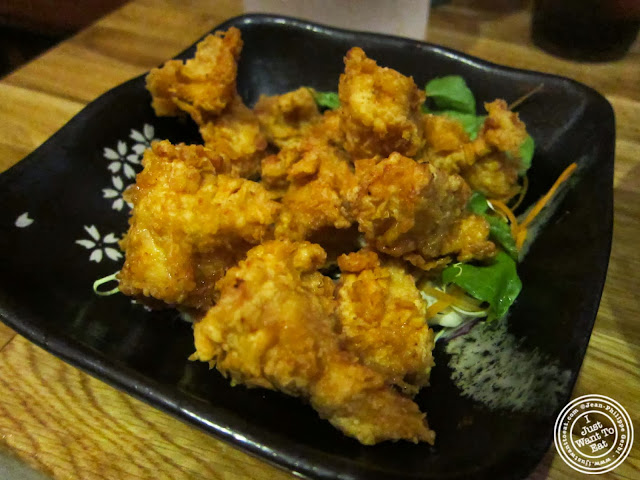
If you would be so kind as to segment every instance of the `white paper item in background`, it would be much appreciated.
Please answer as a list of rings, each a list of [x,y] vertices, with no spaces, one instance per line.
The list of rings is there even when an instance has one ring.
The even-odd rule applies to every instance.
[[[267,13],[285,15],[346,29],[383,33],[422,40],[426,39],[430,0],[253,0],[244,0],[244,9],[246,13]]]

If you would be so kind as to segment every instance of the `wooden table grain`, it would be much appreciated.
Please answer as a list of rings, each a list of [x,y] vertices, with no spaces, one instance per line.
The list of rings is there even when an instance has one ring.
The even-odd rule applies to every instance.
[[[134,399],[68,365],[0,324],[0,448],[55,479],[288,479],[292,476],[245,454]],[[615,217],[613,247],[605,290],[585,360],[573,396],[595,393],[613,397],[628,409],[637,430],[640,426],[640,259],[638,244],[640,237],[640,40],[622,60],[597,65],[558,59],[532,46],[529,34],[530,15],[525,2],[455,0],[449,4],[432,10],[427,40],[498,63],[567,76],[590,86],[604,94],[614,107],[617,124],[615,182]],[[234,0],[134,0],[0,81],[0,172],[33,151],[88,103],[107,90],[172,57],[222,21],[243,12],[242,3]],[[530,479],[568,479],[580,476],[560,460],[551,448]],[[640,477],[640,442],[637,438],[631,454],[621,466],[600,478],[631,479]]]

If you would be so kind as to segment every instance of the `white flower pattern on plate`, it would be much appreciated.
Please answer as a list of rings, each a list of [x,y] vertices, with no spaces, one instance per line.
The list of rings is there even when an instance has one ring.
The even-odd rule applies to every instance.
[[[102,189],[103,194],[103,198],[110,199],[114,199],[111,207],[115,210],[121,211],[125,204],[131,207],[131,204],[127,202],[123,199],[122,195],[126,188],[122,179],[120,176],[115,175],[111,177],[112,183],[112,188],[106,188]]]
[[[132,166],[133,165],[140,165],[139,155],[136,153],[128,153],[128,148],[126,143],[120,140],[117,144],[116,150],[106,147],[104,149],[104,157],[111,161],[107,168],[114,174],[122,171],[127,178],[132,179],[136,177],[136,172]]]
[[[138,142],[132,146],[132,150],[139,156],[143,154],[145,150],[151,146],[151,142],[156,139],[154,138],[155,134],[155,131],[153,126],[149,124],[144,124],[143,127],[142,132],[134,129],[131,130],[130,137],[133,140]]]
[[[15,226],[19,228],[25,228],[31,225],[34,221],[33,219],[29,217],[29,212],[23,212],[15,221]]]
[[[92,250],[89,260],[98,263],[102,261],[104,255],[113,261],[117,261],[122,258],[122,253],[111,245],[117,245],[118,239],[115,234],[109,233],[102,238],[97,228],[93,225],[89,226],[84,226],[85,230],[92,239],[84,239],[76,240],[75,243],[80,245],[87,249]]]

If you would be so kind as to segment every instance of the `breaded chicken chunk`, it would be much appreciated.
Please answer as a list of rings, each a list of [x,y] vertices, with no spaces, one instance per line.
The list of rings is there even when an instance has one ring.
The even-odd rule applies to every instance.
[[[221,115],[212,117],[204,116],[204,120],[199,129],[206,146],[229,160],[233,167],[230,174],[248,178],[258,177],[260,170],[260,163],[265,154],[267,146],[267,141],[261,129],[257,118],[251,110],[245,106],[241,98],[237,94],[227,106]]]
[[[520,161],[504,152],[496,151],[498,152],[492,152],[480,158],[470,166],[462,170],[460,174],[467,182],[473,190],[481,193],[490,199],[505,201],[510,199],[519,192],[521,187],[518,182],[520,166]]]
[[[519,191],[518,180],[518,173],[522,166],[521,161],[520,148],[528,135],[525,126],[516,113],[510,111],[504,99],[485,104],[488,115],[476,139],[471,142],[459,122],[444,116],[425,115],[424,120],[427,143],[425,152],[420,155],[422,160],[428,161],[439,168],[449,173],[459,173],[469,184],[474,191],[479,191],[489,198],[507,200]]]
[[[271,200],[271,195],[258,183],[225,174],[229,167],[224,158],[202,146],[173,145],[166,141],[153,143],[143,156],[144,170],[137,176],[136,184],[126,191],[126,199],[133,204],[129,232],[120,244],[125,253],[125,262],[119,274],[120,290],[127,295],[141,298],[150,297],[166,304],[205,309],[213,304],[216,297],[215,282],[222,277],[227,269],[238,262],[251,247],[272,236],[272,228],[280,208],[279,204]]]
[[[417,288],[414,280],[401,263],[391,261],[382,265],[377,254],[371,251],[362,250],[338,258],[338,264],[342,273],[338,286],[338,315],[341,335],[346,349],[356,354],[362,363],[385,376],[387,382],[399,386],[405,393],[414,394],[428,383],[430,370],[434,363],[432,355],[434,344],[433,332],[426,323],[426,305]]]
[[[349,160],[342,147],[342,133],[340,127],[340,118],[337,112],[328,110],[316,121],[304,128],[304,135],[290,139],[284,147],[277,153],[264,158],[261,165],[261,180],[266,188],[284,193],[287,189],[291,182],[288,176],[291,167],[315,149],[328,149],[341,158]]]
[[[174,116],[185,112],[189,114],[199,127],[205,145],[231,160],[235,165],[230,174],[245,177],[254,177],[259,173],[260,163],[267,145],[267,140],[262,132],[257,118],[250,109],[246,107],[236,90],[237,63],[242,47],[240,31],[233,26],[226,32],[218,32],[208,36],[197,45],[195,56],[185,62],[174,60],[168,61],[160,68],[153,69],[147,76],[147,88],[152,96],[152,105],[157,115],[164,116]]]
[[[184,62],[177,60],[170,60],[161,67],[151,70],[146,79],[147,88],[152,96],[152,106],[158,116],[174,116],[184,112],[188,113],[199,125],[203,123],[203,116],[219,115],[236,95],[237,61],[243,46],[240,31],[232,26],[227,32],[217,32],[206,37],[198,44],[195,57]]]
[[[345,147],[355,160],[380,155],[385,157],[396,151],[410,157],[417,154],[424,144],[421,108],[426,96],[416,85],[411,77],[407,77],[392,69],[379,67],[374,60],[367,58],[362,48],[354,47],[348,51],[345,60],[345,70],[339,81],[340,114],[345,137]]]
[[[385,440],[434,441],[434,433],[428,428],[425,417],[415,403],[386,384],[383,376],[361,364],[354,355],[342,350],[336,328],[334,286],[331,280],[317,272],[317,268],[324,263],[326,254],[318,244],[274,240],[253,248],[239,265],[230,269],[218,283],[220,297],[218,302],[194,328],[196,352],[192,358],[207,361],[235,383],[277,390],[306,399],[320,415],[346,434],[365,444],[373,444]]]
[[[287,146],[294,140],[303,136],[313,124],[320,121],[322,117],[312,94],[308,88],[302,87],[297,90],[274,96],[261,95],[253,109],[270,143],[280,148]]]
[[[339,140],[336,131],[337,116],[333,112],[321,116],[322,120],[309,127],[304,136],[292,140],[276,154],[264,158],[262,162],[261,180],[264,186],[280,197],[283,209],[276,226],[276,237],[297,240],[310,240],[318,231],[325,231],[332,236],[331,231],[348,229],[353,224],[353,217],[348,204],[347,195],[355,186],[353,168],[348,155],[338,146]]]
[[[324,143],[307,142],[293,148],[294,152],[289,151],[281,152],[281,155],[297,155],[297,161],[293,161],[287,172],[288,187],[281,200],[283,208],[277,223],[275,233],[277,238],[288,238],[298,240],[309,239],[313,233],[325,228],[346,229],[352,225],[353,218],[347,202],[347,194],[355,185],[355,177],[347,157],[338,150]]]
[[[379,251],[395,257],[402,257],[421,268],[429,269],[442,263],[433,264],[429,261],[445,255],[453,255],[471,252],[476,252],[479,259],[495,254],[495,246],[487,240],[489,231],[485,220],[479,217],[477,221],[482,227],[480,236],[459,235],[460,222],[470,215],[466,208],[471,192],[465,181],[459,175],[450,175],[427,163],[420,164],[395,152],[388,158],[378,162],[374,158],[356,161],[356,176],[358,185],[351,195],[353,207],[360,231],[364,233],[368,245]],[[462,239],[468,239],[472,244],[463,244]],[[456,250],[450,250],[452,245],[456,245]],[[454,237],[461,241],[454,242]]]
[[[433,163],[438,165],[437,162],[451,153],[462,149],[464,145],[470,142],[470,138],[463,126],[460,122],[448,116],[444,115],[424,114],[423,119],[426,154],[424,160],[429,161],[433,159]],[[450,173],[455,173],[455,165],[453,168],[449,169]]]

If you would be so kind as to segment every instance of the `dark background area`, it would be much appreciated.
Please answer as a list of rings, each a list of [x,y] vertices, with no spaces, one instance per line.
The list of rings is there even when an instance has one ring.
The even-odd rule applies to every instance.
[[[125,3],[127,0],[89,0],[85,1],[67,0],[0,0],[0,77],[4,76],[36,56],[42,53],[104,15]]]

